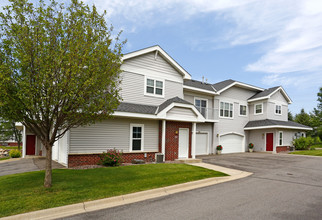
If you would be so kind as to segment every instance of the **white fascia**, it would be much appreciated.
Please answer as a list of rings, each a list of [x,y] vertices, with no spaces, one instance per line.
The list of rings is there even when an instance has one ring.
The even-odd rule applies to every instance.
[[[274,125],[270,125],[272,126],[268,126],[252,127],[244,128],[244,130],[257,130],[262,129],[277,128],[291,129],[298,130],[314,130],[311,128],[295,127],[290,126]]]
[[[210,91],[202,89],[189,86],[185,85],[183,85],[183,88],[187,90],[198,92],[204,93],[212,95],[217,95],[217,93],[215,92]]]
[[[155,120],[160,119],[156,116],[158,115],[147,114],[137,113],[125,112],[115,111],[113,114],[113,116],[123,117],[140,118],[153,119],[157,119]]]
[[[172,103],[167,107],[157,114],[157,118],[161,119],[165,119],[169,120],[170,118],[167,118],[167,114],[166,113],[172,109],[174,107],[179,107],[188,108],[190,109],[197,115],[196,120],[187,120],[187,121],[204,122],[206,121],[204,117],[201,114],[195,107],[194,105],[181,103]],[[181,122],[184,118],[180,119]],[[172,118],[171,118],[172,121],[174,119]]]
[[[260,91],[264,91],[264,89],[262,88],[250,85],[239,82],[235,82],[226,87],[216,92],[219,94],[220,94],[226,90],[236,85],[242,86],[242,87],[246,88]]]

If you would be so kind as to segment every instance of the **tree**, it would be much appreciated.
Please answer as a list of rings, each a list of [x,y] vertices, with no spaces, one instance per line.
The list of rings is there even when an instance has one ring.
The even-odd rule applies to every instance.
[[[101,16],[94,6],[90,7],[77,0],[72,0],[67,7],[52,0],[47,4],[41,1],[35,6],[26,0],[10,0],[11,5],[5,6],[3,11],[0,15],[0,109],[5,119],[21,122],[24,126],[38,137],[46,150],[46,169],[44,183],[44,187],[52,187],[52,145],[70,129],[74,127],[89,125],[98,121],[108,118],[118,106],[120,98],[119,91],[119,78],[122,55],[121,51],[125,42],[119,42],[120,32],[116,38],[112,37],[113,28],[107,24],[105,19],[106,11]]]
[[[19,151],[21,146],[22,140],[22,132],[16,128],[15,123],[14,121],[9,121],[1,119],[0,120],[0,141],[2,142],[10,140],[12,140],[12,139],[16,141],[18,145],[18,149]]]
[[[294,118],[295,122],[305,125],[310,126],[311,126],[311,118],[309,114],[305,112],[304,108],[302,108],[300,113],[298,114],[296,114],[295,119]]]
[[[322,87],[320,87],[318,94],[317,92],[318,100],[317,98],[318,104],[316,109],[315,107],[312,113],[312,127],[314,128],[315,134],[315,135],[320,137],[322,140]]]
[[[293,115],[289,110],[288,112],[288,121],[294,121],[294,119]]]

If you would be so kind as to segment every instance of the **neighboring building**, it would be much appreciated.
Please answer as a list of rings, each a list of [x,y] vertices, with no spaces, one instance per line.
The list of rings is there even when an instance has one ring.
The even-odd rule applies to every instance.
[[[288,105],[292,101],[281,86],[265,89],[232,80],[228,80],[213,84],[192,80],[190,74],[163,50],[158,45],[124,55],[123,59],[121,92],[123,101],[115,111],[114,118],[89,126],[72,129],[53,146],[53,159],[68,166],[75,166],[89,164],[96,164],[102,152],[113,148],[123,151],[125,160],[129,162],[133,159],[139,159],[154,160],[156,153],[163,153],[166,160],[174,160],[180,158],[193,158],[197,155],[205,155],[214,153],[217,145],[223,145],[223,153],[245,152],[249,143],[253,143],[256,151],[265,151],[278,152],[287,150],[292,144],[292,140],[311,128],[297,123],[288,121]],[[44,155],[44,148],[34,135],[24,129],[23,155],[29,154]]]

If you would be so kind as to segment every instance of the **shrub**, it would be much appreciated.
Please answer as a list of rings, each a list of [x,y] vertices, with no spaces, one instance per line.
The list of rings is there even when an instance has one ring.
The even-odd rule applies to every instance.
[[[314,139],[311,137],[300,137],[299,139],[295,139],[293,142],[293,146],[294,145],[296,150],[308,150],[314,143]]]
[[[99,164],[103,165],[104,166],[110,166],[115,167],[113,166],[118,166],[123,162],[123,158],[122,154],[119,150],[112,149],[108,150],[107,150],[106,154],[104,151],[102,155],[100,155],[100,160]]]
[[[222,148],[222,145],[219,145],[215,148],[218,150],[222,150],[223,146]]]
[[[18,150],[10,150],[9,154],[11,158],[17,158],[21,157],[21,152]]]
[[[254,144],[250,143],[249,143],[248,147],[249,149],[253,149],[254,148]]]
[[[321,141],[320,137],[316,136],[318,137],[315,137],[314,142],[314,144],[320,144],[321,142]]]

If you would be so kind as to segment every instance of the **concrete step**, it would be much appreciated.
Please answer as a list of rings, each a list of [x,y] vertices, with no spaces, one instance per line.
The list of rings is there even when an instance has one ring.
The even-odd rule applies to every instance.
[[[202,159],[196,159],[188,158],[186,159],[178,159],[174,160],[177,162],[184,163],[201,163],[202,161]]]

